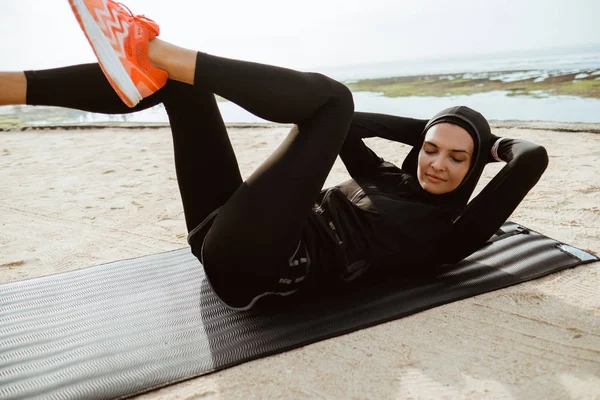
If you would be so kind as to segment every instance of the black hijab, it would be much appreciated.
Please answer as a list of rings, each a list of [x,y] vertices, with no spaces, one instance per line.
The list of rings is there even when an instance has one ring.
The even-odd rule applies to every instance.
[[[429,264],[436,265],[446,263],[446,254],[451,254],[446,247],[455,243],[447,240],[453,233],[453,222],[464,210],[488,161],[493,138],[488,122],[481,114],[465,106],[459,106],[443,110],[428,121],[420,137],[404,161],[401,170],[391,164],[389,171],[379,175],[377,179],[392,183],[396,195],[393,202],[386,197],[370,197],[379,214],[372,219],[376,225],[374,243],[385,249],[374,260],[383,265],[398,266],[398,252],[402,254],[402,260],[408,264],[422,265]],[[470,134],[474,142],[474,149],[469,169],[464,179],[454,191],[443,194],[432,194],[423,189],[417,179],[418,156],[428,129],[439,123],[449,123],[462,127]]]
[[[491,131],[488,121],[478,112],[466,106],[457,106],[443,110],[430,119],[423,131],[419,142],[414,146],[405,159],[401,168],[413,178],[408,183],[422,201],[447,208],[460,209],[466,205],[473,192],[488,161],[488,155],[493,144]],[[431,127],[440,123],[450,123],[461,127],[469,133],[474,142],[474,149],[469,170],[460,185],[451,192],[443,194],[432,194],[423,190],[416,178],[417,174],[418,155],[420,151],[427,132]]]

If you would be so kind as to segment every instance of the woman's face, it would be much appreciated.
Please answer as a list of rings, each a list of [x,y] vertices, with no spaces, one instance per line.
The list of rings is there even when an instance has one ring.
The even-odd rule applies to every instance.
[[[461,127],[448,123],[439,123],[430,128],[426,134],[424,142],[418,157],[417,177],[420,184],[425,191],[434,194],[442,194],[450,192],[457,188],[467,174],[470,166],[474,148],[473,140],[467,131]]]

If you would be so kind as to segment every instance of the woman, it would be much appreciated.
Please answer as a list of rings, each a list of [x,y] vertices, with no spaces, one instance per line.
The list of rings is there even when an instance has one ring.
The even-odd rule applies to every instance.
[[[441,112],[428,121],[354,111],[351,93],[345,86],[322,75],[217,57],[181,48],[156,39],[160,29],[152,20],[134,14],[110,0],[70,0],[74,12],[101,63],[48,70],[0,74],[5,89],[0,95],[0,104],[52,105],[105,113],[132,113],[164,102],[172,128],[176,168],[192,253],[198,257],[216,294],[232,309],[247,309],[266,294],[286,295],[315,286],[337,284],[355,280],[368,270],[391,269],[410,275],[406,267],[435,265],[459,261],[483,245],[501,226],[545,170],[548,158],[544,149],[530,142],[493,137],[485,117],[466,107],[455,107]],[[282,144],[247,180],[243,181],[213,94],[226,98],[260,117],[275,122],[295,124]],[[413,145],[401,169],[380,158],[363,143],[363,138],[376,136]],[[487,161],[507,161],[507,165],[467,207],[468,201]],[[338,154],[346,166],[353,179],[326,190],[320,190]]]

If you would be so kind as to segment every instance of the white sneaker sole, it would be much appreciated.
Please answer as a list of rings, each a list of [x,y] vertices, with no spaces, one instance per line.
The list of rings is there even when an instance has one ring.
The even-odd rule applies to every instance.
[[[125,69],[108,39],[104,34],[90,13],[82,0],[69,0],[79,15],[83,29],[104,71],[127,99],[134,106],[140,102],[143,98]]]

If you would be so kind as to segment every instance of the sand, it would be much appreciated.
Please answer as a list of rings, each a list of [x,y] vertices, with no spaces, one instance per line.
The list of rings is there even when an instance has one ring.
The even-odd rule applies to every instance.
[[[593,263],[530,282],[456,302],[388,323],[256,361],[143,395],[142,399],[249,398],[420,398],[600,399],[600,263]],[[0,283],[41,276],[120,259],[140,256],[185,247],[186,232],[172,158],[172,144],[169,129],[109,129],[0,132]],[[567,124],[531,123],[522,126],[497,122],[496,135],[528,139],[546,146],[551,160],[548,170],[510,219],[559,240],[600,254],[600,124],[590,124],[586,132],[557,132],[575,129]],[[231,127],[230,133],[243,175],[248,176],[283,138],[288,128],[280,126]],[[399,164],[409,148],[374,138],[366,141],[384,158]],[[331,185],[348,177],[339,159],[325,186]],[[497,164],[487,168],[482,185],[503,165]]]

